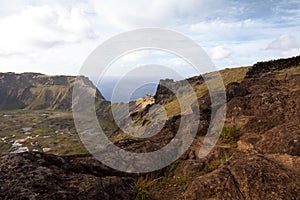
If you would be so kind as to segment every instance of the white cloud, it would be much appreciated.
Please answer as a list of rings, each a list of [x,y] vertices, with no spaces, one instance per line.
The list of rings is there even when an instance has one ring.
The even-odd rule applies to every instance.
[[[9,55],[15,53],[27,53],[39,49],[48,48],[66,43],[77,42],[90,37],[93,37],[93,32],[91,31],[89,22],[84,18],[82,10],[78,8],[73,8],[72,10],[68,11],[63,8],[54,8],[47,6],[37,7],[29,6],[23,9],[21,13],[12,15],[1,19],[0,24],[1,29],[0,34],[0,54]]]
[[[249,28],[254,26],[258,23],[250,19],[246,19],[246,20],[232,22],[232,21],[229,22],[221,20],[222,19],[214,19],[216,20],[208,21],[204,21],[194,24],[193,24],[190,26],[191,30],[197,31],[201,31],[205,32],[206,31],[210,31],[215,30],[213,31],[228,29],[234,29]]]
[[[299,45],[296,39],[292,36],[288,34],[283,34],[285,35],[282,35],[278,38],[272,41],[267,47],[267,49],[278,50],[288,50],[292,49],[299,48]]]
[[[120,0],[87,0],[75,1],[45,0],[38,1],[28,0],[16,0],[8,1],[0,0],[0,71],[34,71],[51,74],[74,74],[91,51],[107,39],[121,32],[142,27],[155,27],[168,28],[183,33],[201,45],[211,56],[218,68],[252,64],[258,61],[290,56],[300,54],[299,49],[299,11],[300,3],[296,0],[285,1],[281,3],[267,0],[263,3],[258,1],[249,2],[245,1],[223,0],[214,1],[206,0],[189,0],[185,1],[177,0],[155,0],[151,1],[141,0],[124,1]],[[155,63],[176,66],[182,66],[184,61],[177,58],[166,57],[162,54],[151,56],[136,53],[122,57],[124,65],[138,64],[140,60],[146,59],[148,63]],[[187,77],[190,70],[186,70]]]
[[[263,61],[278,58],[278,56],[271,52],[265,50],[265,46],[266,46],[270,43],[270,39],[259,39],[261,40],[256,40],[240,42],[234,42],[228,43],[225,45],[217,45],[219,46],[213,47],[208,47],[204,48],[209,54],[217,67],[218,68],[232,67],[247,66],[251,65],[259,61]],[[214,59],[212,56],[212,49],[216,48],[217,47],[220,49],[223,49],[219,47],[223,47],[227,50],[233,52],[229,55],[221,59]]]
[[[99,16],[103,18],[115,27],[124,30],[141,27],[173,27],[179,24],[183,24],[195,22],[208,16],[218,16],[220,11],[224,8],[224,5],[229,4],[224,0],[215,1],[205,0],[188,0],[184,1],[180,0],[154,0],[150,1],[144,0],[133,0],[129,2],[121,0],[115,0],[103,1],[91,0],[91,6]],[[229,13],[231,9],[228,6],[227,12]]]
[[[15,14],[21,11],[26,5],[26,0],[9,0],[11,1],[0,0],[0,18],[3,17],[10,15]]]
[[[218,60],[226,58],[230,56],[233,52],[233,51],[228,48],[221,45],[222,46],[217,46],[210,49],[210,54],[212,59],[214,60]]]
[[[300,54],[300,46],[297,40],[292,36],[288,34],[283,34],[285,35],[282,35],[278,38],[272,41],[266,48],[266,50],[275,52],[276,53],[280,56],[285,56],[283,57],[291,56],[295,56]]]
[[[68,75],[76,75],[78,72],[81,66],[91,51],[97,47],[97,42],[91,40],[87,40],[89,41],[74,43],[70,43],[67,45],[60,45],[50,49],[42,49],[26,53],[12,54],[8,56],[0,56],[0,72],[15,72],[19,73],[24,72],[38,72],[47,74],[52,75],[59,75],[63,74]]]
[[[174,71],[180,76],[174,79],[182,79],[183,76],[185,76],[189,77],[194,76],[202,72],[198,71],[198,68],[194,68],[191,64],[182,58],[172,54],[173,55],[169,54],[167,59],[167,57],[158,58],[156,62],[173,70]]]

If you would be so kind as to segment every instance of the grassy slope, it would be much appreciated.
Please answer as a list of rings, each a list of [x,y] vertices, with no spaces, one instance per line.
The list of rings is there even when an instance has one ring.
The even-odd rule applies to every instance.
[[[240,82],[244,79],[245,75],[249,68],[250,67],[239,67],[241,68],[237,68],[225,69],[220,71],[220,74],[223,80],[225,86],[231,82]],[[164,105],[168,114],[168,117],[170,117],[178,115],[181,113],[179,104],[177,99],[176,98],[172,98],[165,101]],[[191,85],[193,88],[197,97],[199,98],[206,94],[208,91],[206,84],[198,84],[192,83]],[[186,94],[188,95],[181,97],[188,103],[186,104],[190,105],[193,103],[194,99],[190,94]],[[213,75],[213,73],[210,73],[205,76],[208,76]]]

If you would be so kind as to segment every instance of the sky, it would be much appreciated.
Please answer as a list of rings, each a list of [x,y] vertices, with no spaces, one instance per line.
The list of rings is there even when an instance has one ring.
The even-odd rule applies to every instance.
[[[208,54],[218,69],[250,65],[260,61],[293,56],[300,54],[300,0],[288,0],[284,1],[270,0],[259,1],[235,0],[154,0],[150,1],[142,0],[79,0],[75,1],[45,0],[34,1],[30,0],[0,0],[0,72],[38,72],[52,75],[57,74],[76,75],[87,57],[98,45],[115,35],[138,28],[151,27],[163,28],[173,30],[185,35],[198,43]],[[143,64],[143,60],[149,60],[153,63],[163,64],[173,66],[182,66],[183,62],[177,57],[163,55],[157,52],[136,52],[124,57],[119,65],[130,66]],[[187,72],[184,76],[191,76]]]

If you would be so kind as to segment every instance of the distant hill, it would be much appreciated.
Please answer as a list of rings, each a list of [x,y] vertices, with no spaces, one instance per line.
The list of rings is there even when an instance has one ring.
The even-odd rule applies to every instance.
[[[37,73],[25,73],[21,74],[9,73],[0,73],[0,110],[24,109],[29,110],[71,110],[73,86],[76,78],[75,76],[49,76]],[[85,77],[81,77],[82,83],[83,86],[92,88],[96,89],[94,85],[89,79]],[[104,98],[100,92],[96,90],[96,100],[104,100]]]

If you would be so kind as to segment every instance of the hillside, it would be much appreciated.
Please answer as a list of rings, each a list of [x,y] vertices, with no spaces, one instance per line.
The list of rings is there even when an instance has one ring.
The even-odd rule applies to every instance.
[[[9,73],[0,73],[0,110],[26,109],[27,110],[71,110],[72,100],[73,85],[75,81],[76,77],[74,76],[49,76],[41,74],[35,73],[25,73],[21,74]],[[95,89],[95,87],[91,81],[87,78],[81,76],[82,84],[83,86],[88,87]],[[98,101],[104,99],[100,92],[97,89],[96,100]]]
[[[194,103],[199,105],[201,115],[196,137],[188,151],[176,161],[163,169],[154,172],[142,174],[129,174],[110,169],[94,159],[91,155],[87,154],[79,139],[73,124],[71,113],[56,110],[52,111],[39,110],[32,111],[29,103],[23,111],[1,111],[1,122],[0,126],[1,134],[0,142],[2,154],[0,161],[0,199],[127,199],[261,199],[299,199],[300,193],[300,109],[300,56],[296,57],[258,63],[252,66],[232,69],[227,69],[220,71],[226,87],[227,109],[225,124],[219,140],[211,152],[204,158],[198,158],[199,151],[211,120],[211,103],[207,88],[201,76],[194,77],[187,79],[197,94],[196,102],[188,96],[184,96],[192,112]],[[150,121],[148,112],[155,103],[166,107],[167,120],[160,132],[156,135],[145,139],[131,137],[117,128],[111,118],[111,107],[119,104],[110,105],[107,101],[97,111],[101,123],[106,125],[106,131],[112,141],[118,146],[125,150],[138,153],[154,151],[163,147],[173,139],[179,127],[181,118],[187,118],[192,125],[194,121],[192,113],[188,112],[180,114],[177,98],[168,90],[159,83],[156,94],[129,103],[132,118],[137,124],[144,126],[152,122],[160,121],[160,115],[153,116]],[[174,87],[182,88],[182,83],[170,80],[161,80]],[[10,154],[6,154],[21,148],[27,147],[29,152]],[[160,124],[154,123],[150,128],[154,128]],[[172,154],[176,154],[179,149],[174,149]],[[206,75],[213,78],[215,73]],[[103,116],[109,120],[102,121]]]

